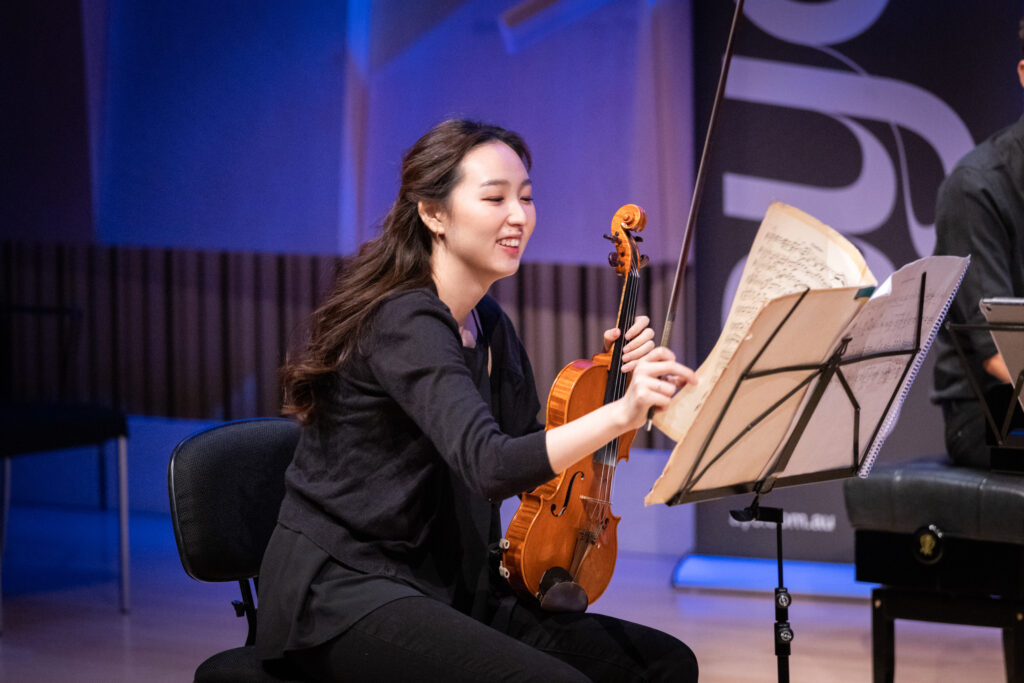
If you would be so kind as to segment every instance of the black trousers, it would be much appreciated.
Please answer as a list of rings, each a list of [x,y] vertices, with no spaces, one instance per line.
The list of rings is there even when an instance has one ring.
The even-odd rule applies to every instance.
[[[948,455],[955,465],[989,470],[991,464],[990,449],[986,442],[986,426],[983,410],[978,401],[968,400],[943,401],[942,408],[945,426],[945,441]]]
[[[549,613],[521,602],[490,625],[480,622],[430,598],[409,596],[389,603],[367,615],[341,636],[309,650],[288,652],[287,659],[314,680],[377,681],[616,681],[667,681],[682,682],[697,681],[698,666],[692,651],[678,639],[657,630],[604,615],[587,613]]]

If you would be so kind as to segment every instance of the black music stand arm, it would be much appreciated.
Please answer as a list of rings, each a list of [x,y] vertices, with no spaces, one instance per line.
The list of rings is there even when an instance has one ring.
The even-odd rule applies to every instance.
[[[978,379],[971,367],[960,340],[960,333],[966,331],[1005,331],[1014,331],[1024,334],[1024,325],[1008,323],[954,323],[947,321],[944,325],[950,334],[950,338],[963,366],[967,380],[981,407],[986,420],[996,440],[996,446],[1000,448],[1011,448],[1024,449],[1024,442],[1008,440],[1009,430],[1014,412],[1024,386],[1024,368],[1019,372],[1013,384],[1013,391],[1000,427],[997,423]]]
[[[856,427],[853,433],[853,460],[846,476],[854,474],[860,468],[859,427],[861,407],[842,373],[842,367],[883,357],[908,356],[902,375],[893,390],[866,445],[868,450],[876,440],[880,430],[921,347],[921,336],[924,320],[924,299],[927,273],[922,273],[919,285],[915,338],[911,347],[871,353],[853,357],[845,356],[851,338],[844,337],[838,346],[826,360],[817,364],[794,365],[757,371],[753,369],[805,298],[807,291],[803,293],[765,341],[761,348],[740,375],[703,443],[680,489],[667,504],[672,505],[695,500],[689,496],[705,471],[726,455],[741,438],[754,429],[773,412],[811,382],[817,381],[810,397],[796,421],[795,427],[769,471],[749,489],[758,494],[769,492],[779,481],[775,475],[785,469],[832,378],[838,377],[852,408]],[[709,446],[745,381],[792,371],[811,371],[810,375],[755,418],[718,452],[705,463]]]

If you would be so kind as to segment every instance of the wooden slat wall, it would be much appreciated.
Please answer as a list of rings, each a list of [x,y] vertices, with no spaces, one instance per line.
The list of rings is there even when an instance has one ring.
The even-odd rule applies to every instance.
[[[82,311],[80,335],[67,375],[67,387],[61,392],[60,345],[67,327],[37,316],[15,316],[11,339],[15,361],[6,370],[15,397],[30,399],[63,397],[116,404],[133,414],[210,419],[225,419],[278,414],[280,405],[278,370],[287,350],[301,345],[308,316],[333,279],[338,258],[331,256],[173,250],[81,245],[48,245],[0,242],[0,306],[76,307]],[[614,325],[622,283],[608,267],[524,263],[518,276],[496,283],[493,293],[517,325],[533,363],[539,389],[544,392],[564,363],[598,352],[603,330]],[[674,270],[662,265],[644,269],[639,308],[660,324]],[[676,325],[673,347],[679,349],[683,325]]]
[[[105,247],[90,245],[47,245],[0,243],[0,307],[67,307],[82,311],[80,330],[63,389],[61,385],[61,344],[69,329],[57,315],[11,314],[10,358],[4,360],[5,385],[16,399],[64,399],[94,401],[120,406],[129,413],[220,420],[279,413],[280,399],[277,371],[289,343],[301,343],[303,323],[333,275],[337,257]]]

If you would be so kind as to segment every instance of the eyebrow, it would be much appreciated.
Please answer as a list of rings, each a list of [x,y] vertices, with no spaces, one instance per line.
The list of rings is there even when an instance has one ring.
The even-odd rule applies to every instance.
[[[510,181],[503,179],[493,179],[484,181],[480,184],[480,188],[494,186],[510,186]],[[527,177],[519,187],[532,186],[532,180]]]

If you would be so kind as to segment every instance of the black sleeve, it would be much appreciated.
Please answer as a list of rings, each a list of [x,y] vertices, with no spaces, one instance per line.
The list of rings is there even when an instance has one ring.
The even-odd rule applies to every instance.
[[[415,290],[397,296],[384,303],[374,317],[365,351],[368,366],[381,386],[399,405],[426,435],[444,460],[473,489],[495,501],[535,487],[553,477],[548,460],[543,431],[514,438],[502,432],[474,383],[464,360],[457,326],[447,308],[427,290]]]
[[[961,256],[970,255],[971,262],[950,313],[951,321],[967,323],[985,323],[979,308],[979,301],[985,297],[1013,296],[1010,237],[993,196],[991,185],[980,171],[966,166],[957,168],[941,186],[936,216],[936,253]],[[975,331],[968,334],[969,346],[981,361],[998,353],[990,334],[985,331]]]
[[[537,419],[540,412],[540,405],[532,367],[527,354],[510,320],[495,301],[488,296],[478,306],[488,343],[492,349],[494,362],[491,372],[491,400],[492,410],[503,430],[510,435],[521,435],[541,430],[543,426]]]

